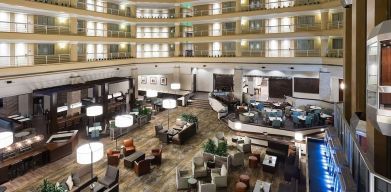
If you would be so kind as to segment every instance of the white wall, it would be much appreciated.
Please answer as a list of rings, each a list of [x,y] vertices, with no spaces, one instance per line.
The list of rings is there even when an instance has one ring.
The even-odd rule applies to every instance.
[[[233,75],[234,74],[234,70],[232,69],[227,69],[219,68],[221,69],[215,68],[198,68],[197,71],[197,75],[196,79],[197,83],[197,91],[210,92],[214,91],[213,90],[213,74],[229,74]]]
[[[138,78],[138,83],[139,89],[144,90],[150,90],[148,89],[159,91],[163,91],[163,92],[167,91],[171,91],[170,85],[173,81],[173,75],[171,74],[165,74],[163,75],[139,75]],[[161,83],[160,82],[163,77],[167,78],[167,85],[161,85]],[[141,78],[146,76],[147,82],[146,84],[142,84],[141,82]],[[150,78],[156,78],[157,81],[156,84],[151,84],[150,80],[152,79]]]
[[[117,93],[118,92],[127,93],[129,88],[129,83],[128,81],[124,81],[124,82],[115,83],[113,84],[109,84],[109,94]]]

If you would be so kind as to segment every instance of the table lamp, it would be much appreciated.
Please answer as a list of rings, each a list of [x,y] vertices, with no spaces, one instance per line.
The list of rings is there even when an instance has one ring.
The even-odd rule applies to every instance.
[[[98,142],[92,142],[90,143],[84,144],[78,147],[76,152],[77,158],[77,163],[80,164],[86,165],[90,164],[91,166],[91,180],[93,177],[93,163],[94,163],[102,159],[104,154],[104,148],[102,143]]]

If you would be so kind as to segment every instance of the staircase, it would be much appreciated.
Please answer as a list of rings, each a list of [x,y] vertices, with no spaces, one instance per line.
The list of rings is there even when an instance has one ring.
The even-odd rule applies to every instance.
[[[209,106],[209,101],[207,99],[193,98],[188,101],[188,106],[197,108],[208,109],[212,109],[210,105]]]

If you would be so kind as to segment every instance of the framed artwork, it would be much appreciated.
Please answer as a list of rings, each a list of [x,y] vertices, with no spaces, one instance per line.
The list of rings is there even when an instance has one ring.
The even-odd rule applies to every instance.
[[[141,79],[141,84],[147,84],[147,78],[144,76],[142,76]]]
[[[150,77],[150,84],[157,84],[157,77]]]
[[[167,84],[167,78],[165,77],[161,77],[160,80],[160,84],[166,86]]]

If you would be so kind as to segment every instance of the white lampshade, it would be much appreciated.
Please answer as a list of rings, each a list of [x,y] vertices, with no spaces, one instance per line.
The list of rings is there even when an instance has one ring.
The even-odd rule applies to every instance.
[[[104,148],[102,143],[96,142],[91,142],[93,143],[88,143],[80,146],[80,147],[77,148],[77,163],[82,164],[91,164],[96,162],[102,159],[104,154]]]
[[[103,114],[103,107],[101,106],[95,105],[97,106],[93,106],[87,107],[86,111],[86,115],[89,116],[93,117],[98,116]]]
[[[240,129],[238,130],[242,129],[242,123],[240,122],[235,122],[234,124],[234,128],[236,129]]]
[[[175,108],[177,103],[176,104],[176,100],[172,99],[164,99],[162,103],[163,108],[167,109],[171,109]]]
[[[129,127],[133,125],[133,116],[131,115],[120,115],[115,117],[115,126],[118,127],[122,128],[125,127]]]
[[[175,90],[179,90],[181,88],[181,84],[179,83],[172,83],[171,85],[171,89]]]
[[[146,92],[146,96],[150,98],[153,97],[157,97],[158,96],[158,92],[154,90],[147,90]]]
[[[12,144],[13,144],[13,138],[14,140],[13,132],[12,132],[6,131],[8,132],[0,132],[0,149],[7,147]]]
[[[302,133],[296,132],[294,136],[295,140],[298,141],[302,141],[303,139],[303,134]]]

